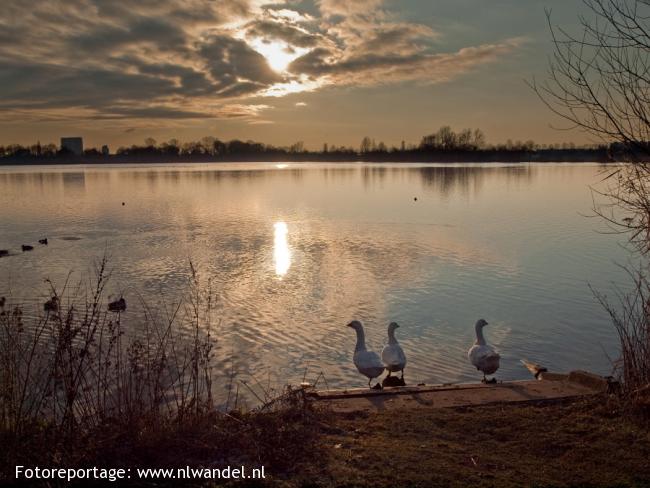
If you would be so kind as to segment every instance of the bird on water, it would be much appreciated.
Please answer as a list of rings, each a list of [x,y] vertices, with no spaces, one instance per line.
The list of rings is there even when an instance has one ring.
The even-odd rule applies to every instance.
[[[126,310],[126,303],[125,299],[122,296],[120,299],[109,303],[108,306],[108,310],[110,311],[117,312],[121,312]]]

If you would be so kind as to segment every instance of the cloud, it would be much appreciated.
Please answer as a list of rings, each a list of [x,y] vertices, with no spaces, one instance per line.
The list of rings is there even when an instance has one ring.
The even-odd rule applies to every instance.
[[[132,19],[123,25],[102,25],[91,31],[67,37],[67,48],[76,51],[82,51],[96,55],[100,52],[118,51],[125,46],[134,46],[144,43],[151,43],[159,49],[167,51],[182,51],[187,41],[185,33],[182,29],[165,19],[144,17]]]
[[[419,80],[430,84],[448,81],[483,64],[495,61],[518,47],[523,41],[517,37],[500,43],[464,48],[456,52],[440,54],[421,52],[414,52],[408,55],[383,53],[377,54],[365,52],[359,55],[353,54],[342,59],[328,49],[316,49],[294,61],[289,68],[292,72],[305,74],[313,78],[320,79],[323,85],[351,85],[362,86]]]
[[[444,82],[505,57],[524,41],[516,39],[465,47],[454,52],[439,52],[440,34],[427,25],[405,21],[382,0],[278,0],[271,5],[264,0],[69,0],[62,2],[45,2],[38,0],[4,0],[0,14],[0,116],[7,121],[13,117],[58,119],[85,118],[89,120],[241,118],[256,119],[267,106],[251,103],[250,99],[319,89],[326,86],[363,86],[410,81],[433,83]]]
[[[305,102],[296,102],[295,105],[297,107],[306,107],[307,105],[307,103]]]
[[[50,64],[0,60],[0,84],[4,87],[0,92],[0,107],[7,108],[22,106],[28,108],[42,107],[101,106],[111,105],[115,100],[128,101],[138,101],[150,99],[153,92],[158,97],[170,95],[178,90],[172,81],[166,78],[115,70],[90,67],[80,68]]]
[[[281,4],[278,5],[266,4],[265,15],[276,20],[287,21],[291,22],[295,24],[312,22],[316,19],[306,12],[299,12],[290,8],[286,8]]]
[[[245,41],[224,35],[211,35],[203,41],[199,51],[215,81],[215,87],[218,93],[223,92],[234,91],[239,95],[253,93],[271,85],[283,81],[282,77],[271,69],[265,57],[249,46]]]
[[[271,106],[263,104],[232,104],[228,105],[225,105],[220,108],[221,115],[227,118],[249,119],[253,119],[260,115],[261,111],[262,112],[273,108]]]
[[[247,25],[247,36],[255,38],[256,37],[266,40],[281,40],[292,46],[306,48],[312,48],[318,46],[323,40],[320,35],[310,33],[302,29],[281,21],[264,19],[254,21]]]
[[[385,1],[381,0],[357,0],[353,1],[345,0],[320,0],[319,3],[320,10],[324,16],[328,17],[333,16],[343,16],[373,15]]]
[[[436,39],[440,36],[428,26],[403,23],[388,23],[378,25],[368,29],[359,43],[355,45],[354,50],[356,54],[367,53],[373,54],[386,53],[399,53],[405,55],[425,50],[428,42]]]
[[[124,57],[114,58],[114,62],[123,64],[125,70],[135,68],[139,74],[164,78],[173,81],[179,92],[189,96],[207,95],[213,92],[214,84],[210,78],[208,73],[195,68],[167,62],[149,62],[135,56],[122,56]]]

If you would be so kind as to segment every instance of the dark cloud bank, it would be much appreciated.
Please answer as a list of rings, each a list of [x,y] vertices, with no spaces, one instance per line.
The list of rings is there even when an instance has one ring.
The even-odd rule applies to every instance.
[[[522,42],[518,39],[508,39],[499,43],[472,46],[450,53],[435,52],[438,33],[427,26],[399,21],[395,15],[383,9],[382,0],[321,0],[312,5],[311,14],[295,9],[290,2],[269,5],[251,0],[141,0],[136,3],[116,0],[70,0],[59,2],[4,0],[0,12],[0,105],[5,118],[76,118],[120,120],[124,119],[234,117],[255,118],[267,105],[250,103],[252,97],[262,97],[271,93],[282,95],[287,85],[296,91],[343,85],[361,86],[408,81],[431,83],[447,81],[480,65],[508,55]],[[282,72],[274,71],[264,56],[254,48],[255,43],[277,43],[295,59]]]

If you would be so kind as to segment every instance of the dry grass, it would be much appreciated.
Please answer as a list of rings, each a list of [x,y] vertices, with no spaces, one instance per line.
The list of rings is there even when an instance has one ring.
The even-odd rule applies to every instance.
[[[619,339],[621,356],[615,363],[615,370],[621,385],[621,396],[627,408],[632,414],[650,418],[650,283],[645,274],[639,271],[628,270],[631,282],[635,285],[633,291],[626,293],[619,293],[618,300],[618,306],[614,306],[602,294],[594,293],[609,314]]]
[[[0,444],[10,448],[1,455],[4,476],[0,479],[0,483],[12,481],[14,466],[18,464],[27,466],[104,467],[144,468],[153,467],[173,468],[185,466],[219,468],[244,465],[250,468],[265,466],[266,472],[288,477],[296,476],[296,465],[320,451],[316,415],[302,400],[300,394],[290,394],[273,411],[222,414],[216,411],[205,411],[198,415],[187,416],[181,421],[177,418],[168,418],[161,424],[159,419],[144,419],[135,429],[133,424],[113,419],[96,428],[80,431],[79,436],[65,451],[64,458],[60,458],[60,440],[56,431],[42,426],[35,427],[19,439],[0,438]],[[132,481],[135,486],[158,486],[166,484],[165,479]],[[202,486],[198,480],[195,486]],[[126,486],[131,482],[121,482]]]
[[[308,425],[312,414],[299,390],[291,390],[253,412],[241,412],[236,392],[217,410],[213,400],[213,372],[214,324],[210,323],[214,304],[210,283],[202,283],[192,265],[187,296],[173,307],[153,309],[143,304],[145,318],[135,335],[124,330],[121,313],[108,311],[104,290],[110,278],[105,257],[98,264],[93,282],[58,290],[51,284],[51,293],[59,306],[36,315],[23,315],[23,308],[8,301],[0,307],[0,481],[12,480],[15,465],[54,467],[170,467],[187,465],[221,467],[237,463],[265,466],[278,472],[291,472],[293,463],[303,456],[315,437],[315,430]],[[233,389],[232,376],[228,392],[217,392],[223,397]]]
[[[67,283],[60,292],[50,282],[53,306],[38,315],[24,319],[22,306],[6,303],[0,311],[0,430],[14,436],[21,436],[36,423],[46,423],[66,442],[79,436],[79,428],[96,428],[115,418],[128,422],[138,422],[142,419],[197,413],[212,406],[210,361],[213,342],[210,333],[210,290],[202,291],[193,269],[189,296],[184,306],[182,301],[160,321],[155,321],[149,313],[138,336],[124,334],[121,313],[107,310],[104,291],[110,277],[105,257],[98,263],[94,280],[86,287],[80,285],[70,290]],[[191,340],[181,339],[191,334]]]
[[[301,466],[302,478],[285,481],[285,485],[387,487],[406,486],[439,487],[603,486],[650,486],[650,431],[647,426],[630,421],[616,399],[597,397],[578,401],[532,405],[511,404],[451,409],[414,408],[403,412],[332,414],[322,425],[322,445],[327,455]]]

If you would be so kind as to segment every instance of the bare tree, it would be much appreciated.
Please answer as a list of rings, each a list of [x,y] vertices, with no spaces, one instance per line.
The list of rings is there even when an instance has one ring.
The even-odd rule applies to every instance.
[[[580,17],[581,34],[575,35],[553,25],[549,10],[547,16],[554,45],[554,50],[549,66],[549,78],[542,84],[532,83],[533,87],[544,102],[552,111],[570,123],[572,128],[577,128],[607,144],[618,143],[611,146],[614,150],[612,156],[621,161],[636,163],[617,166],[609,174],[609,186],[606,192],[610,205],[598,205],[597,212],[618,230],[631,233],[630,240],[644,255],[650,251],[650,0],[582,0],[588,12]]]
[[[650,388],[650,285],[648,279],[650,247],[650,0],[582,0],[586,11],[580,18],[581,32],[576,35],[552,24],[550,10],[547,17],[555,49],[549,64],[549,78],[541,84],[532,83],[533,88],[552,111],[570,123],[570,127],[582,130],[613,148],[612,155],[620,163],[606,171],[607,188],[598,194],[606,201],[595,205],[595,211],[618,232],[629,233],[629,241],[641,257],[640,268],[630,272],[636,288],[632,293],[621,297],[621,312],[617,312],[603,299],[603,303],[611,314],[621,342],[624,387],[634,396]]]

